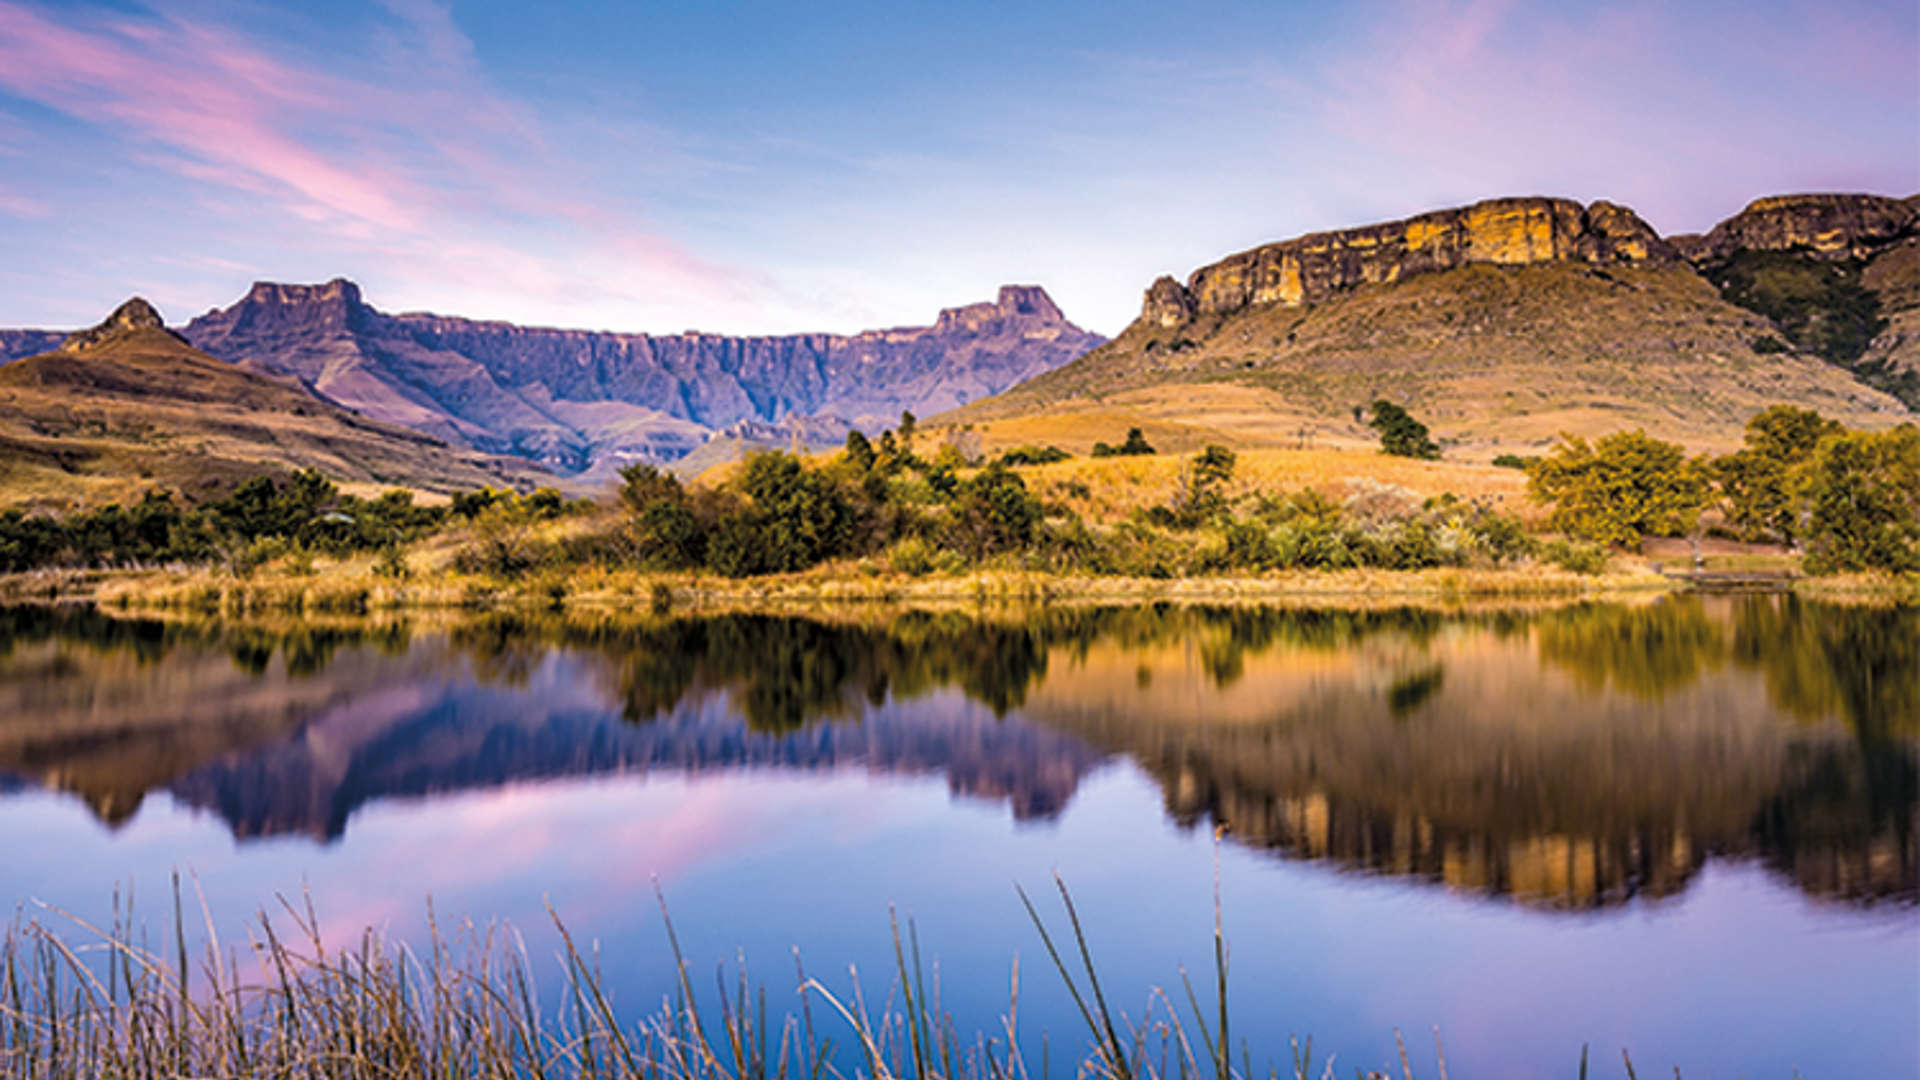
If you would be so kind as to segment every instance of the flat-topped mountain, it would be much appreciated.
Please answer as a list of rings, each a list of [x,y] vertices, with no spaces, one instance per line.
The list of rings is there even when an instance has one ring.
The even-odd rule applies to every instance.
[[[1544,445],[1561,432],[1596,433],[1637,426],[1702,447],[1737,443],[1744,420],[1767,403],[1796,402],[1852,424],[1875,427],[1914,418],[1920,395],[1920,237],[1916,236],[1916,199],[1814,194],[1760,200],[1704,236],[1663,238],[1626,206],[1549,198],[1502,198],[1372,226],[1321,233],[1257,247],[1195,270],[1182,282],[1163,276],[1146,290],[1141,316],[1116,339],[1073,363],[937,419],[989,425],[1019,419],[1020,442],[1043,436],[1047,420],[1077,414],[1061,431],[1109,438],[1136,420],[1179,427],[1195,436],[1256,445],[1321,441],[1372,443],[1359,409],[1381,396],[1410,408],[1446,441],[1486,456]]]
[[[322,285],[256,284],[240,302],[191,321],[185,337],[215,356],[256,370],[292,374],[339,404],[472,448],[527,457],[562,472],[605,474],[632,460],[668,461],[685,455],[717,430],[743,421],[776,424],[798,417],[830,417],[858,427],[891,424],[905,408],[925,415],[990,395],[1066,362],[1105,340],[1070,323],[1039,286],[1004,286],[995,301],[944,310],[932,326],[871,331],[849,336],[827,334],[745,337],[698,333],[663,335],[553,329],[419,313],[386,314],[366,304],[354,283],[338,279]]]
[[[256,374],[206,355],[166,328],[152,305],[135,297],[97,326],[67,336],[58,349],[0,367],[0,479],[7,501],[64,505],[131,496],[134,488],[159,486],[177,489],[191,499],[221,495],[238,480],[289,468],[315,467],[340,480],[451,490],[486,484],[528,486],[552,479],[524,462],[459,450],[418,432],[360,416],[313,393],[295,379]]]

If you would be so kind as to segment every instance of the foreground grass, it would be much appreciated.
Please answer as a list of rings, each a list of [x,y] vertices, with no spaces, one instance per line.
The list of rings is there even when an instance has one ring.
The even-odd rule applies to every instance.
[[[1015,961],[1008,1005],[995,1030],[963,1034],[941,1004],[937,970],[929,984],[913,925],[892,924],[895,971],[877,1009],[856,981],[839,991],[810,976],[795,954],[799,1015],[771,1016],[766,986],[750,986],[743,969],[731,988],[723,973],[712,998],[696,991],[669,917],[665,924],[678,975],[673,993],[654,1012],[625,1016],[612,1005],[597,947],[583,951],[555,916],[563,977],[557,989],[537,975],[522,940],[508,929],[466,927],[450,942],[435,923],[425,956],[367,930],[343,948],[323,942],[314,910],[292,907],[279,925],[263,913],[243,949],[222,950],[208,916],[205,954],[191,962],[177,876],[171,942],[151,951],[117,904],[113,925],[102,929],[49,910],[67,933],[38,920],[11,927],[0,941],[0,1077],[44,1080],[183,1080],[187,1078],[533,1078],[563,1080],[806,1080],[849,1076],[885,1080],[1049,1080],[1054,1072],[1090,1080],[1255,1080],[1251,1042],[1229,1025],[1227,944],[1215,905],[1213,985],[1200,992],[1182,969],[1180,1001],[1156,989],[1137,1018],[1110,1008],[1070,894],[1056,879],[1067,932],[1057,936],[1025,891],[1019,895],[1085,1029],[1058,1050],[1042,1032],[1039,1060],[1030,1060],[1035,1041],[1019,1029],[1021,974]],[[1312,1038],[1288,1038],[1288,1060],[1265,1065],[1266,1080],[1333,1080],[1335,1056],[1316,1062]],[[1413,1080],[1408,1049],[1395,1031],[1402,1077]],[[1433,1050],[1440,1077],[1448,1076],[1444,1047],[1436,1028]],[[1390,1071],[1355,1070],[1356,1080],[1386,1080]],[[1582,1047],[1577,1068],[1587,1078],[1588,1054]],[[1632,1060],[1622,1051],[1626,1077],[1635,1077]]]

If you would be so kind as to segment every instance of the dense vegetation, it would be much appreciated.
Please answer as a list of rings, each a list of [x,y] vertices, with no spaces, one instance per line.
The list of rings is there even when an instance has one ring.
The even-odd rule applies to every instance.
[[[1705,270],[1726,300],[1771,319],[1781,329],[1787,341],[1766,334],[1753,342],[1753,351],[1763,355],[1795,348],[1818,356],[1857,375],[1863,381],[1920,409],[1920,374],[1863,360],[1872,340],[1886,329],[1878,294],[1861,283],[1864,264],[1861,260],[1826,261],[1800,252],[1743,251]]]
[[[109,504],[93,511],[61,517],[27,514],[18,509],[0,510],[0,573],[50,566],[104,567],[173,562],[196,563],[220,562],[243,574],[265,561],[291,553],[343,554],[400,547],[432,532],[453,517],[473,518],[488,509],[506,506],[526,515],[558,514],[569,505],[558,493],[546,488],[525,497],[487,487],[455,497],[450,507],[421,506],[408,491],[394,490],[369,500],[345,493],[315,469],[303,469],[284,477],[260,476],[244,482],[223,498],[191,506],[167,490],[152,490],[131,506]]]
[[[1783,405],[1765,409],[1749,421],[1743,449],[1718,458],[1688,457],[1682,447],[1649,437],[1641,431],[1615,433],[1592,443],[1569,436],[1549,454],[1526,464],[1533,496],[1553,505],[1551,524],[1574,538],[1636,548],[1646,536],[1698,535],[1707,509],[1722,509],[1726,529],[1742,540],[1772,540],[1805,548],[1807,569],[1816,573],[1871,570],[1920,571],[1920,429],[1908,423],[1884,432],[1851,432],[1811,411]]]
[[[660,571],[707,571],[734,578],[799,571],[833,561],[851,561],[851,573],[953,573],[976,567],[1153,578],[1295,569],[1501,567],[1536,558],[1582,573],[1605,568],[1609,548],[1637,548],[1646,536],[1701,536],[1710,528],[1736,538],[1796,545],[1811,572],[1920,571],[1920,430],[1908,425],[1883,433],[1852,432],[1807,410],[1777,405],[1752,418],[1743,449],[1719,458],[1697,457],[1637,430],[1593,440],[1567,437],[1548,454],[1520,462],[1558,537],[1540,538],[1491,504],[1352,479],[1339,500],[1318,489],[1258,490],[1236,481],[1237,455],[1218,445],[1183,459],[1165,498],[1117,519],[1091,520],[1029,488],[1021,462],[1055,460],[1054,448],[1024,447],[989,461],[964,439],[950,438],[929,457],[916,453],[909,423],[874,440],[851,434],[842,453],[821,462],[778,451],[753,456],[722,484],[694,487],[649,464],[626,469],[613,507],[568,500],[548,488],[526,495],[487,488],[456,495],[446,508],[419,506],[403,491],[368,500],[345,494],[313,470],[250,480],[222,499],[190,507],[166,492],[67,518],[0,512],[0,570],[191,563],[220,565],[239,575],[281,557],[297,572],[311,572],[312,556],[378,552],[377,570],[398,579],[409,575],[407,544],[451,529],[453,570],[506,578],[587,565]],[[1391,407],[1375,413],[1419,450],[1425,428]],[[579,527],[549,528],[546,523],[578,512],[586,515]],[[1136,429],[1116,453],[1146,443]]]

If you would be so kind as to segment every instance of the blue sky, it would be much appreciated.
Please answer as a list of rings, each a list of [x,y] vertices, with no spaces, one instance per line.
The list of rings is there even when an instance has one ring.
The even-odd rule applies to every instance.
[[[1799,190],[1920,191],[1920,8],[1912,3],[1533,3],[1475,0],[1282,4],[544,3],[389,0],[318,5],[202,0],[151,4],[0,2],[0,326],[77,326],[140,291],[176,321],[237,298],[251,280],[356,279],[376,306],[612,330],[782,332],[928,323],[939,308],[990,297],[1000,282],[1042,283],[1077,322],[1113,334],[1134,316],[1147,282],[1267,241],[1509,193],[1622,200],[1666,232],[1704,229],[1758,195]]]

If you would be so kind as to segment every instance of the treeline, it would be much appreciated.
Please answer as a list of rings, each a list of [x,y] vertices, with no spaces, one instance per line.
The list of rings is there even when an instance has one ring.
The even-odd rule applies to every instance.
[[[1706,531],[1706,514],[1717,510],[1722,520],[1716,531],[1747,541],[1771,540],[1803,549],[1808,572],[1825,573],[1871,570],[1920,571],[1920,429],[1909,423],[1883,432],[1851,431],[1811,410],[1776,404],[1755,415],[1747,424],[1743,449],[1719,457],[1687,455],[1683,447],[1633,431],[1614,433],[1594,442],[1567,436],[1548,455],[1525,461],[1532,496],[1553,506],[1550,524],[1570,536],[1595,543],[1636,548],[1646,536],[1698,536]]]
[[[505,563],[485,557],[502,549],[484,538],[468,568],[510,573],[547,560],[562,563],[581,558],[658,570],[703,569],[734,577],[796,571],[835,559],[870,559],[907,574],[957,571],[986,562],[1024,569],[1164,578],[1206,573],[1297,568],[1500,566],[1534,553],[1535,545],[1517,518],[1452,496],[1423,500],[1401,489],[1363,483],[1343,502],[1312,490],[1229,496],[1238,458],[1229,448],[1211,445],[1184,462],[1167,501],[1111,525],[1087,522],[1065,505],[1046,503],[1004,459],[972,469],[949,444],[928,461],[901,440],[883,437],[880,451],[855,432],[843,453],[819,465],[776,450],[749,458],[735,478],[712,488],[692,488],[650,465],[635,465],[622,472],[623,521],[608,532],[536,553],[514,550],[531,562]]]
[[[952,573],[983,565],[1036,571],[1159,578],[1290,569],[1501,567],[1536,558],[1579,572],[1598,572],[1614,547],[1637,548],[1644,536],[1702,536],[1710,527],[1729,536],[1802,546],[1811,573],[1869,570],[1920,571],[1920,430],[1910,424],[1880,433],[1850,431],[1807,410],[1775,405],[1750,420],[1743,449],[1720,457],[1688,456],[1683,447],[1632,430],[1597,439],[1566,438],[1547,455],[1523,460],[1532,496],[1550,506],[1551,541],[1531,535],[1518,518],[1487,504],[1355,479],[1341,500],[1317,491],[1247,491],[1236,481],[1237,455],[1214,444],[1183,460],[1165,500],[1117,521],[1092,521],[1032,490],[1017,465],[1062,460],[1055,447],[1023,446],[987,462],[951,439],[929,457],[917,453],[910,419],[873,441],[854,431],[839,454],[820,462],[777,451],[752,456],[723,484],[694,487],[649,464],[628,467],[610,508],[545,489],[524,495],[490,488],[456,494],[447,507],[424,507],[399,490],[369,500],[348,495],[314,470],[251,480],[221,499],[190,507],[169,492],[64,518],[0,512],[0,572],[50,566],[99,567],[177,562],[222,564],[240,574],[282,557],[311,570],[311,555],[378,551],[380,573],[407,575],[405,547],[438,530],[459,528],[455,571],[505,577],[588,565],[751,576],[799,571],[838,559],[852,562],[852,572]],[[1425,456],[1431,445],[1418,423],[1379,409],[1387,430],[1403,437],[1411,456]],[[1153,453],[1136,429],[1109,454]],[[542,523],[591,511],[591,521],[551,529]]]
[[[370,500],[345,493],[316,469],[304,469],[283,478],[259,476],[242,483],[226,496],[194,506],[165,490],[153,490],[131,505],[108,504],[92,511],[60,517],[30,514],[15,508],[0,512],[0,573],[54,566],[94,568],[164,563],[223,563],[242,573],[288,553],[344,554],[403,546],[437,530],[451,518],[471,519],[501,507],[526,516],[556,516],[575,506],[550,488],[524,496],[488,488],[456,496],[449,508],[417,505],[411,492],[395,489]]]

